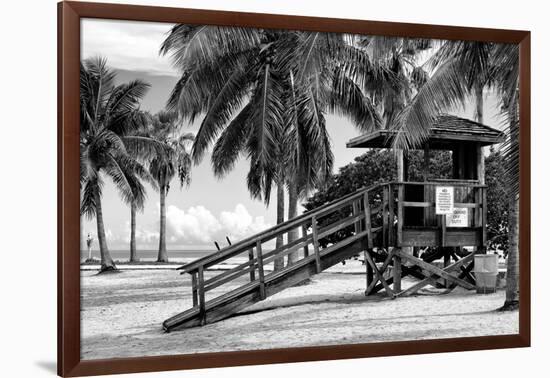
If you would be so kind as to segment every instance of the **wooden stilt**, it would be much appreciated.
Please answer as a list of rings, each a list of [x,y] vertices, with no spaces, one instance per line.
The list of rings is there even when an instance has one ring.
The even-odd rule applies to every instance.
[[[401,262],[401,258],[398,253],[394,254],[393,255],[393,289],[394,293],[399,293],[401,290],[401,279],[402,275]]]
[[[199,266],[198,271],[198,286],[199,306],[199,310],[200,324],[202,325],[206,324],[206,310],[205,301],[204,278],[204,270],[203,266]]]

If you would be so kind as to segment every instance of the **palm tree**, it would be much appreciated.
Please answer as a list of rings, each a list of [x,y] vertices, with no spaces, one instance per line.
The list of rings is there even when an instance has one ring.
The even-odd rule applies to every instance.
[[[177,173],[181,186],[185,185],[189,185],[191,178],[191,158],[188,148],[188,144],[194,140],[194,136],[191,134],[176,135],[175,128],[178,117],[177,113],[173,112],[161,111],[153,117],[152,124],[149,131],[151,137],[165,146],[162,150],[156,150],[151,157],[149,164],[149,171],[151,175],[157,183],[160,196],[160,220],[159,245],[157,262],[168,262],[168,256],[166,248],[166,197],[170,188],[170,183]]]
[[[149,176],[146,170],[129,151],[136,151],[150,147],[145,138],[130,135],[134,125],[132,119],[141,99],[150,85],[138,80],[116,86],[114,84],[115,75],[108,67],[104,58],[94,58],[82,62],[80,72],[80,105],[81,109],[80,130],[80,176],[81,198],[81,214],[96,218],[101,258],[101,271],[107,271],[116,269],[107,245],[101,200],[104,176],[110,177],[125,202],[142,208],[145,198],[145,190],[140,179],[148,180]]]
[[[290,216],[295,216],[297,184],[308,190],[319,185],[332,168],[332,155],[324,115],[328,111],[347,115],[362,131],[380,126],[380,119],[371,102],[367,100],[359,79],[376,75],[366,54],[356,48],[342,34],[277,31],[206,26],[199,27],[179,25],[174,27],[160,49],[162,54],[171,54],[174,62],[183,73],[175,87],[168,104],[169,109],[177,109],[181,116],[192,121],[200,114],[205,114],[193,145],[192,154],[195,162],[200,162],[207,148],[217,139],[213,153],[213,164],[215,175],[222,176],[232,169],[239,156],[244,155],[251,161],[247,181],[249,190],[254,198],[262,199],[268,204],[273,183],[277,186],[277,223],[284,220],[284,186],[289,183],[289,192],[293,195]],[[282,237],[276,240],[276,247],[282,246]],[[282,266],[279,259],[275,267]]]
[[[509,249],[507,261],[507,286],[506,301],[501,309],[505,310],[517,308],[519,303],[518,288],[518,211],[519,181],[519,138],[518,99],[517,92],[519,76],[519,51],[517,45],[505,44],[488,44],[483,47],[476,43],[469,52],[466,44],[450,53],[441,54],[446,57],[438,63],[438,68],[412,100],[410,104],[401,111],[396,119],[395,126],[399,132],[394,144],[397,148],[408,148],[422,143],[429,136],[429,128],[437,117],[445,110],[462,105],[473,89],[475,91],[478,119],[480,115],[480,83],[490,83],[495,85],[500,96],[501,108],[508,126],[508,137],[502,152],[507,162],[507,188],[510,200],[509,209]],[[482,76],[476,85],[475,75]]]
[[[495,45],[491,43],[472,41],[445,41],[428,62],[429,67],[436,69],[442,64],[450,59],[455,59],[458,63],[458,70],[463,76],[464,85],[469,92],[473,94],[476,104],[474,113],[474,117],[478,123],[483,123],[484,118],[483,115],[483,91],[485,87],[492,84],[491,55]]]
[[[500,97],[501,108],[508,128],[508,138],[504,145],[503,151],[507,164],[506,170],[509,205],[508,231],[509,235],[509,242],[507,259],[506,288],[506,299],[500,310],[516,310],[519,306],[519,247],[518,243],[519,227],[519,185],[520,181],[519,170],[519,105],[518,101],[519,75],[519,49],[517,45],[507,44],[499,44],[494,47],[492,55],[493,66],[491,74],[494,78]]]

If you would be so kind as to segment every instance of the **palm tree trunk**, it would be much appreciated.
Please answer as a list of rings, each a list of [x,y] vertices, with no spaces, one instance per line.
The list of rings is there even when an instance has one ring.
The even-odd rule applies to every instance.
[[[519,306],[519,289],[518,285],[519,271],[519,263],[518,259],[519,255],[518,236],[518,201],[516,196],[512,195],[509,204],[509,211],[508,226],[509,228],[507,265],[506,282],[506,297],[505,302],[501,310],[516,310]]]
[[[157,262],[168,262],[168,257],[166,249],[166,208],[165,204],[166,198],[166,186],[162,185],[160,188],[160,223],[159,244],[159,248]]]
[[[298,212],[298,196],[297,187],[294,181],[289,183],[288,190],[289,205],[288,210],[288,220],[292,219],[296,217]],[[300,251],[296,250],[288,255],[288,266],[294,263],[300,259]],[[299,237],[299,229],[295,228],[288,232],[288,243],[297,240]]]
[[[284,193],[285,191],[284,186],[284,182],[280,182],[277,187],[277,215],[276,213],[277,220],[277,224],[284,222]],[[279,270],[284,268],[284,257],[281,257],[274,260],[274,270]],[[282,247],[284,242],[282,233],[276,239],[276,248]]]
[[[518,216],[519,210],[519,200],[513,187],[508,188],[509,195],[508,234],[508,249],[507,262],[506,285],[506,297],[504,305],[500,310],[516,310],[519,306],[519,247],[518,243],[519,229],[519,220]],[[518,129],[519,125],[516,121],[516,116],[517,104],[512,104],[511,108],[510,139],[510,150],[519,151]],[[510,166],[508,171],[513,172],[520,167]],[[517,161],[512,160],[508,164],[517,164]]]
[[[130,243],[130,262],[135,262],[139,261],[136,250],[136,207],[134,203],[132,203],[131,206],[131,222]]]
[[[101,198],[97,190],[94,190],[94,198],[96,210],[97,232],[99,244],[101,260],[101,265],[100,272],[108,271],[117,270],[117,269],[108,249],[105,232],[101,202]]]
[[[484,86],[481,84],[476,84],[475,89],[475,99],[476,105],[475,114],[474,116],[476,121],[480,123],[483,123],[483,118],[484,114],[483,109],[484,102],[483,97],[483,90]]]

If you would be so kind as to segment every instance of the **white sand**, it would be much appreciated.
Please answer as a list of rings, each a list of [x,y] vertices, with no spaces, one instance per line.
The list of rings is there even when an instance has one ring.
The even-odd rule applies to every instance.
[[[90,359],[256,349],[440,338],[506,334],[518,333],[518,312],[494,312],[504,301],[504,291],[488,295],[481,295],[457,289],[446,295],[423,295],[393,300],[380,296],[364,297],[365,278],[360,261],[352,261],[343,266],[338,265],[314,277],[309,284],[288,289],[246,309],[245,313],[217,323],[168,334],[162,333],[161,324],[163,320],[190,307],[190,278],[173,270],[130,270],[117,274],[97,275],[91,271],[82,271],[82,309],[81,313],[82,335],[82,359]],[[229,285],[212,291],[213,296],[230,289]],[[404,280],[405,287],[416,281]]]

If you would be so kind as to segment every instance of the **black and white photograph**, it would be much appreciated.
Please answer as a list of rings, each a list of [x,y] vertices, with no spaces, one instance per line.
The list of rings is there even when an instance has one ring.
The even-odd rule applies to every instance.
[[[517,44],[288,30],[83,18],[80,23],[80,359],[86,360],[439,339],[519,334],[519,326],[519,49]]]

